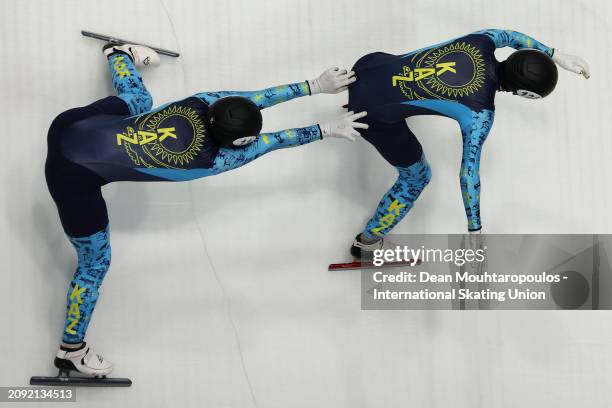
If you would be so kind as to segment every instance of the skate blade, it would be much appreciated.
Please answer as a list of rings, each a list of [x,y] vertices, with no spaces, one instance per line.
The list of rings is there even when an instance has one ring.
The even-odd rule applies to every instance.
[[[119,45],[128,44],[142,45],[155,50],[159,54],[171,57],[179,57],[180,54],[176,52],[160,48],[137,42],[126,40],[86,31],[82,29],[81,34],[84,36],[105,41],[110,43]]]
[[[363,270],[376,269],[382,269],[386,268],[407,266],[411,267],[421,264],[421,260],[417,260],[415,264],[413,259],[408,261],[392,262],[387,262],[380,266],[377,266],[370,262],[352,261],[354,262],[344,263],[330,264],[327,271],[350,270],[358,270],[365,269]]]
[[[30,378],[30,385],[49,386],[75,386],[98,387],[129,387],[132,385],[132,381],[128,378],[118,378],[96,377],[81,377],[59,376],[50,377],[34,376]]]

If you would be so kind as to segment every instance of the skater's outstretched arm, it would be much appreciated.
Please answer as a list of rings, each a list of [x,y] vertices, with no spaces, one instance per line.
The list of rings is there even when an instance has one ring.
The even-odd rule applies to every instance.
[[[218,99],[228,96],[239,96],[247,98],[256,104],[261,110],[271,106],[310,94],[308,83],[304,81],[305,82],[283,85],[256,91],[228,91],[206,92],[196,94],[195,96],[209,104],[213,103]]]
[[[480,160],[482,148],[493,124],[494,118],[494,112],[489,110],[483,110],[479,112],[472,112],[472,121],[461,125],[463,140],[463,154],[460,172],[460,180],[462,195],[468,222],[468,231],[477,231],[482,228],[480,214],[480,179],[479,172]]]
[[[140,172],[173,181],[185,181],[219,174],[242,166],[256,159],[265,154],[275,150],[303,145],[325,138],[331,137],[352,140],[359,136],[358,129],[367,129],[368,125],[357,121],[366,116],[366,111],[356,114],[349,112],[329,123],[268,133],[260,134],[256,140],[249,144],[241,147],[221,148],[214,160],[213,166],[209,168],[183,169],[149,168],[137,168]]]
[[[221,148],[216,156],[212,170],[214,175],[240,167],[267,153],[280,149],[304,145],[328,137],[343,138],[353,141],[359,134],[356,129],[363,129],[369,126],[356,121],[366,116],[365,112],[357,113],[349,112],[336,120],[329,123],[268,133],[263,133],[253,142],[241,148]]]
[[[260,134],[255,141],[241,148],[221,148],[216,156],[212,170],[212,174],[217,174],[240,167],[252,161],[265,154],[278,149],[294,147],[310,143],[322,139],[322,134],[319,125],[307,126],[309,127],[289,129],[276,132]]]
[[[210,104],[219,99],[226,96],[241,96],[249,99],[262,109],[303,96],[312,95],[319,93],[336,93],[341,92],[347,89],[348,85],[355,81],[354,72],[350,72],[334,67],[327,70],[316,79],[292,84],[278,86],[257,91],[228,91],[208,92],[198,93],[195,96]]]
[[[557,65],[566,70],[574,73],[582,75],[586,78],[590,78],[590,69],[588,63],[582,58],[578,56],[563,53],[556,49],[549,47],[529,36],[519,32],[510,30],[486,29],[476,33],[486,35],[491,38],[497,48],[508,46],[517,49],[531,48],[540,50],[550,56],[554,60]]]
[[[491,38],[497,48],[510,47],[518,50],[519,49],[528,48],[537,49],[547,54],[552,58],[554,50],[546,45],[523,33],[511,30],[490,29],[485,29],[476,33],[486,35]]]

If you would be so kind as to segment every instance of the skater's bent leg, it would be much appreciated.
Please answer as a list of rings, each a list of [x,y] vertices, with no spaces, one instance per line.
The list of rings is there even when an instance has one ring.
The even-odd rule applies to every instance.
[[[64,346],[73,345],[78,345],[83,342],[87,331],[98,296],[100,286],[110,265],[111,255],[107,209],[99,185],[92,185],[88,183],[85,174],[75,178],[84,184],[74,189],[68,188],[64,190],[57,188],[52,188],[52,196],[56,201],[62,225],[77,253],[77,267],[68,290],[66,312],[66,320],[63,331],[62,341]]]
[[[424,155],[422,155],[420,160],[408,167],[397,167],[399,175],[395,183],[388,192],[384,195],[377,208],[375,214],[370,220],[362,233],[362,237],[367,241],[377,240],[383,237],[401,221],[410,210],[421,193],[425,188],[431,179],[431,169]]]
[[[115,52],[108,57],[108,61],[112,77],[112,81],[118,97],[125,101],[129,108],[132,114],[139,114],[147,112],[152,108],[152,97],[146,88],[140,75],[133,63],[128,54],[121,52]]]
[[[111,257],[111,248],[109,238],[109,227],[86,237],[70,237],[70,241],[76,249],[78,260],[77,268],[70,285],[67,297],[67,314],[62,341],[66,344],[79,344],[83,342],[96,303],[99,295],[99,289],[110,265]]]
[[[367,141],[371,143],[388,162],[397,168],[399,174],[395,183],[381,200],[374,215],[369,221],[359,240],[363,242],[376,242],[389,232],[408,212],[413,206],[415,201],[431,179],[431,169],[424,155],[421,144],[403,120],[392,124],[375,121],[369,121],[370,128],[361,133]]]
[[[109,230],[108,226],[102,230],[85,237],[69,237],[77,252],[78,260],[77,268],[69,287],[67,298],[67,310],[61,346],[54,360],[55,366],[61,370],[68,371],[74,370],[84,374],[102,376],[109,374],[113,368],[113,364],[91,350],[84,341],[86,332],[96,303],[99,296],[99,290],[103,280],[109,268],[111,257],[111,251],[109,239]]]

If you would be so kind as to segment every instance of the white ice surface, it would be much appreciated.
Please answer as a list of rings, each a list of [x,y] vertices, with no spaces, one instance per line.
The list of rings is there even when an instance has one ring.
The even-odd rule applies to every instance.
[[[118,183],[105,187],[112,228],[113,262],[87,338],[116,365],[116,376],[130,376],[135,384],[129,389],[79,389],[77,406],[158,407],[443,407],[611,407],[612,326],[607,312],[360,312],[359,275],[352,273],[327,273],[326,264],[345,259],[346,249],[396,175],[364,140],[353,144],[332,140],[271,154],[237,171],[189,183]],[[83,105],[113,92],[98,41],[79,36],[80,29],[111,34],[181,51],[180,59],[164,58],[160,68],[142,73],[157,105],[205,90],[249,90],[311,78],[330,65],[350,66],[360,56],[376,50],[401,53],[484,28],[509,28],[522,31],[565,52],[580,54],[592,64],[590,82],[563,71],[555,94],[539,103],[499,94],[496,122],[482,157],[482,216],[487,233],[612,233],[609,181],[612,167],[610,45],[612,9],[608,0],[421,1],[347,0],[177,1],[2,1],[0,8],[0,100],[2,147],[0,218],[0,385],[24,385],[31,375],[53,374],[51,363],[63,322],[65,290],[75,265],[74,253],[63,233],[43,178],[47,127],[55,115],[71,107]],[[396,233],[460,233],[466,228],[458,181],[461,139],[456,123],[442,118],[417,118],[412,123],[433,168],[434,179]],[[265,130],[307,125],[334,117],[346,99],[345,95],[304,98],[264,111]]]

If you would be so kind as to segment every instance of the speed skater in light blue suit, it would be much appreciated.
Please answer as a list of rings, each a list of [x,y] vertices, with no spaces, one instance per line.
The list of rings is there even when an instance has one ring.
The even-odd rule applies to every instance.
[[[57,206],[63,227],[78,254],[78,264],[67,295],[67,312],[63,335],[63,347],[81,346],[98,296],[100,287],[111,262],[111,251],[107,210],[101,189],[105,184],[116,181],[185,181],[219,174],[242,166],[272,151],[306,144],[328,137],[353,138],[359,134],[355,129],[368,127],[355,121],[365,114],[349,114],[329,123],[260,134],[251,144],[237,147],[223,147],[207,132],[206,112],[215,101],[226,96],[238,96],[249,99],[261,110],[299,97],[319,93],[335,93],[343,91],[354,81],[354,73],[331,67],[316,79],[249,92],[204,92],[152,109],[152,98],[133,62],[142,60],[126,45],[108,54],[108,62],[117,96],[110,96],[83,107],[72,109],[61,114],[51,124],[48,135],[48,154],[45,170],[49,190]]]
[[[437,115],[449,117],[458,122],[463,140],[463,156],[460,171],[460,183],[469,232],[481,230],[480,201],[481,182],[479,174],[481,151],[493,125],[495,114],[494,100],[496,92],[502,90],[498,69],[500,65],[493,52],[499,47],[512,47],[518,50],[527,48],[539,50],[553,59],[559,66],[588,76],[588,66],[580,58],[562,54],[526,35],[515,31],[490,29],[477,32],[436,45],[401,55],[395,55],[379,52],[366,55],[357,61],[353,68],[358,80],[349,87],[349,110],[367,110],[369,129],[361,133],[398,172],[397,181],[383,197],[375,212],[354,244],[352,251],[358,257],[361,249],[368,250],[364,247],[354,249],[361,241],[372,244],[378,242],[406,215],[431,179],[431,170],[419,142],[405,122],[406,117],[418,115]]]

